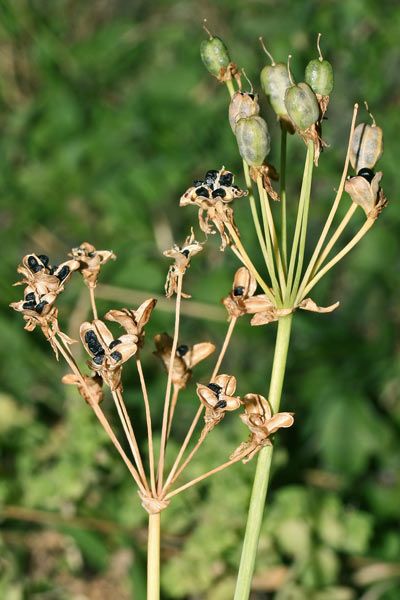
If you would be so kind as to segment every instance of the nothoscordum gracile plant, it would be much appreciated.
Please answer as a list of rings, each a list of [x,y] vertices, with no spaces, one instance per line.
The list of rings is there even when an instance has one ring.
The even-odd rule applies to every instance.
[[[23,314],[27,330],[41,329],[58,357],[62,355],[71,369],[63,378],[63,383],[75,385],[107,433],[135,482],[144,508],[149,516],[148,557],[148,599],[159,598],[159,565],[160,515],[178,493],[239,461],[248,462],[257,454],[258,461],[235,597],[244,600],[249,594],[273,451],[271,437],[278,429],[290,427],[294,420],[291,412],[279,412],[293,313],[298,309],[323,313],[337,309],[338,302],[325,308],[319,307],[308,295],[320,278],[350,251],[373,224],[387,202],[379,185],[383,173],[372,171],[382,152],[382,132],[373,119],[371,125],[361,123],[356,128],[357,104],[354,109],[344,168],[332,207],[308,264],[304,264],[313,170],[323,147],[322,124],[333,85],[332,66],[320,55],[306,67],[306,81],[295,85],[288,64],[271,62],[261,72],[261,83],[281,124],[281,161],[279,172],[265,160],[271,147],[267,123],[260,115],[257,93],[242,91],[242,78],[221,40],[210,34],[201,47],[202,59],[209,71],[227,86],[231,99],[227,116],[243,160],[246,191],[236,185],[233,173],[224,167],[210,170],[181,195],[180,206],[196,206],[202,241],[198,241],[193,229],[181,246],[176,245],[163,253],[171,262],[166,281],[166,296],[175,299],[175,322],[172,336],[162,332],[155,337],[155,354],[164,367],[167,377],[158,457],[154,451],[151,402],[148,394],[140,357],[145,340],[145,329],[157,302],[151,297],[136,308],[112,309],[99,319],[94,296],[101,266],[117,257],[110,251],[99,251],[87,241],[71,251],[70,259],[52,268],[47,256],[32,253],[24,257],[17,271],[23,275],[24,297],[10,306]],[[221,239],[220,250],[231,248],[241,264],[233,276],[232,288],[223,300],[228,314],[227,332],[209,379],[196,385],[191,381],[197,364],[215,352],[214,345],[206,341],[190,340],[190,345],[179,339],[182,298],[191,298],[183,289],[185,274],[193,258],[202,251],[209,236],[218,233]],[[236,395],[237,380],[221,368],[238,319],[251,314],[251,326],[259,326],[278,321],[275,351],[268,396],[264,390]],[[69,347],[75,342],[59,328],[57,299],[74,273],[80,273],[89,290],[93,319],[81,323],[79,335],[88,356],[89,373],[82,373]],[[191,481],[182,482],[186,468],[217,425],[232,412],[237,414],[249,431],[249,436],[219,464]],[[286,153],[287,133],[301,135],[306,145],[305,167],[297,208],[293,239],[289,240],[286,205]],[[148,453],[140,449],[123,397],[123,372],[135,362],[146,420]],[[179,413],[179,392],[190,384],[199,405],[169,472],[165,468],[165,457],[174,417]],[[256,269],[234,220],[233,201],[248,202],[265,267],[262,271]],[[330,255],[359,205],[365,213],[366,220],[358,233],[334,255]],[[101,407],[104,384],[109,390],[107,397],[113,402],[126,440],[121,441]],[[333,231],[334,219],[345,190],[351,201],[348,211]],[[356,175],[346,178],[350,161]],[[279,181],[279,191],[273,184]]]

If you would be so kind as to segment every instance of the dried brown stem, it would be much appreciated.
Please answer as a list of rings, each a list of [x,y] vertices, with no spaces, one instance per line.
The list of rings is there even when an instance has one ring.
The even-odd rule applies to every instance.
[[[155,473],[154,460],[154,451],[153,442],[152,427],[150,407],[145,380],[139,354],[136,357],[136,362],[140,380],[145,408],[148,438],[149,452],[149,457],[150,477],[151,487],[153,495],[157,494],[156,493]]]
[[[228,346],[230,342],[233,331],[237,321],[237,317],[232,317],[232,318],[229,324],[228,330],[219,355],[214,369],[210,379],[212,382],[217,375],[226,352]]]
[[[127,439],[138,470],[142,481],[147,491],[149,491],[147,480],[144,470],[140,453],[130,418],[129,417],[123,397],[120,390],[111,392],[118,412],[118,414]]]
[[[91,286],[89,288],[91,304],[92,308],[93,314],[94,319],[97,320],[98,318],[97,307],[96,307],[94,291],[95,287]]]
[[[163,476],[165,455],[167,436],[167,428],[172,382],[172,374],[174,362],[173,358],[174,358],[176,352],[178,341],[180,315],[180,311],[182,288],[183,274],[179,274],[178,279],[176,300],[175,321],[174,336],[171,351],[171,358],[170,362],[164,407],[162,427],[160,455],[159,460],[157,474],[157,480],[158,492],[160,495],[162,488],[162,482]]]
[[[172,479],[179,465],[181,459],[193,434],[194,431],[203,410],[203,405],[200,405],[196,414],[189,429],[184,441],[170,472],[163,488],[162,494],[165,494],[171,484]]]
[[[249,453],[249,449],[246,450],[235,458],[217,467],[198,477],[178,488],[166,495],[165,499],[167,500],[188,488],[194,485],[216,473],[226,468],[243,459]]]
[[[180,389],[180,388],[174,385],[173,390],[173,395],[171,400],[171,404],[170,408],[168,425],[167,432],[167,441],[169,438],[175,409],[177,402]]]

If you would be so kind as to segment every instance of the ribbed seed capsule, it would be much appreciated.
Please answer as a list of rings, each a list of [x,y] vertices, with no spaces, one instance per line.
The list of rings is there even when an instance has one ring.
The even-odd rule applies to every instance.
[[[377,126],[376,127],[375,120],[372,125],[361,123],[355,128],[352,141],[350,153],[350,160],[351,164],[357,173],[362,169],[366,168],[373,170],[375,165],[381,157],[383,153],[383,132],[381,128]]]
[[[243,118],[238,121],[235,131],[240,154],[249,166],[260,166],[263,162],[268,154],[270,149],[270,138],[267,123],[259,116],[250,116],[252,117]]]
[[[262,70],[260,75],[261,85],[275,113],[280,117],[287,117],[288,113],[285,104],[285,92],[291,86],[286,65],[282,63],[273,63],[275,64],[265,66]]]
[[[235,133],[237,122],[241,119],[260,114],[259,113],[260,108],[258,102],[258,96],[251,93],[236,91],[232,97],[229,108],[229,120],[233,133]]]
[[[303,82],[297,85],[294,85],[287,89],[285,95],[285,103],[289,116],[295,124],[301,131],[305,131],[319,119],[319,107],[316,96],[307,83]]]
[[[323,59],[319,44],[321,33],[318,36],[317,46],[319,53],[319,58],[311,60],[308,64],[305,71],[305,80],[315,93],[324,96],[329,96],[332,91],[334,83],[333,68],[329,61]]]
[[[221,68],[226,67],[230,64],[230,57],[227,49],[224,43],[220,38],[212,36],[204,24],[204,28],[210,36],[210,40],[202,40],[200,47],[200,52],[201,58],[205,66],[210,73],[217,77],[220,75]]]

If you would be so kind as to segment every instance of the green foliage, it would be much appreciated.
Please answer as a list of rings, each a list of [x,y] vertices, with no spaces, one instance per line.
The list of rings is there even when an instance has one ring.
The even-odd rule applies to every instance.
[[[307,62],[314,57],[317,32],[322,31],[324,56],[334,65],[335,81],[323,137],[330,145],[322,155],[313,185],[311,238],[318,235],[340,178],[353,102],[366,98],[385,137],[382,184],[391,203],[368,236],[316,289],[314,299],[323,305],[340,299],[341,307],[331,315],[296,314],[282,409],[296,411],[296,427],[279,433],[256,571],[254,598],[285,600],[355,600],[370,586],[384,600],[394,600],[400,593],[399,576],[362,583],[354,575],[365,563],[398,563],[400,540],[398,529],[400,481],[400,396],[397,330],[400,321],[398,251],[400,212],[398,204],[399,58],[397,45],[400,10],[395,3],[359,2],[244,2],[222,0],[210,5],[172,0],[145,3],[5,0],[0,6],[0,199],[0,226],[2,237],[0,333],[2,342],[0,409],[0,446],[2,455],[0,489],[2,527],[0,573],[0,596],[8,599],[93,597],[94,587],[115,581],[112,592],[101,590],[119,600],[144,598],[146,517],[127,472],[85,403],[59,382],[67,368],[55,358],[39,331],[28,333],[6,304],[19,299],[21,288],[12,288],[20,258],[28,251],[47,252],[56,264],[71,248],[86,240],[101,248],[113,249],[119,259],[103,268],[100,283],[161,294],[168,264],[160,253],[174,241],[181,243],[196,220],[195,211],[178,209],[178,199],[194,179],[223,164],[238,175],[236,183],[242,186],[241,163],[227,118],[228,94],[206,71],[199,58],[202,19],[206,14],[211,31],[223,39],[232,57],[257,85],[265,59],[256,39],[262,34],[276,60],[284,62],[291,51],[294,80],[302,81]],[[173,499],[163,516],[163,598],[231,600],[255,464],[237,465]],[[241,322],[223,369],[238,378],[238,393],[266,393],[276,326],[251,329]],[[237,260],[210,238],[206,251],[194,261],[184,285],[194,300],[216,305],[230,288]],[[189,467],[188,479],[224,461],[246,434],[242,424],[227,416]],[[158,309],[149,325],[143,356],[156,428],[160,424],[165,376],[152,354],[152,335],[173,329],[171,315]],[[81,287],[73,281],[61,299],[61,320],[70,334],[90,310]],[[227,324],[206,319],[187,318],[182,325],[182,342],[212,341],[220,345]],[[288,206],[294,212],[305,152],[301,139],[289,139]],[[182,396],[168,460],[170,464],[197,405],[192,386]],[[139,442],[145,438],[145,424],[136,375],[132,368],[125,381],[128,408],[139,428]],[[260,266],[246,200],[236,201],[236,219],[254,262]],[[271,163],[279,164],[278,128],[274,114],[262,98],[262,111],[271,132]],[[28,520],[9,516],[14,505],[55,515],[58,524],[44,525],[33,512]],[[116,290],[114,300],[99,299],[99,313],[126,305]],[[197,375],[204,382],[214,364],[209,359]],[[76,515],[86,520],[85,526],[64,524]],[[107,532],[90,520],[105,521],[113,528]],[[106,398],[103,409],[114,419],[110,398]],[[132,553],[131,562],[120,559],[123,551]]]

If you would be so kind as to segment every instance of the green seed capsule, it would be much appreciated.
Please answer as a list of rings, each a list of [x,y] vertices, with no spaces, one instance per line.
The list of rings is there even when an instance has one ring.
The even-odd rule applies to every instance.
[[[383,153],[383,133],[381,128],[377,126],[376,127],[375,120],[372,125],[361,123],[355,128],[350,151],[350,160],[351,164],[357,173],[364,168],[373,169],[375,165],[381,157]]]
[[[289,116],[295,124],[301,131],[305,131],[319,119],[319,107],[316,96],[308,84],[303,82],[297,85],[294,85],[287,89],[285,95],[285,103]]]
[[[258,115],[240,119],[237,123],[235,131],[240,154],[249,166],[261,166],[270,150],[270,138],[267,123]]]
[[[319,53],[319,58],[311,60],[308,64],[305,71],[305,80],[315,93],[324,96],[329,96],[332,91],[334,83],[333,68],[329,61],[323,59],[319,44],[321,34],[319,33],[317,42],[317,46]]]
[[[236,91],[232,97],[229,108],[229,120],[233,133],[235,133],[237,122],[241,119],[260,114],[259,113],[260,108],[258,102],[258,96],[251,93]]]
[[[208,40],[204,40],[201,42],[200,51],[201,58],[205,66],[210,73],[217,77],[219,76],[222,67],[228,67],[230,60],[228,51],[223,41],[217,37],[213,37]]]
[[[265,46],[261,35],[259,38],[263,49],[270,59],[272,65],[268,65],[263,68],[260,75],[261,85],[275,113],[280,117],[288,117],[287,109],[284,102],[286,89],[291,85],[286,64],[280,63],[275,63],[274,59]]]

